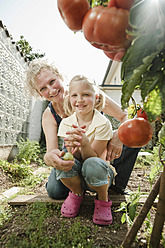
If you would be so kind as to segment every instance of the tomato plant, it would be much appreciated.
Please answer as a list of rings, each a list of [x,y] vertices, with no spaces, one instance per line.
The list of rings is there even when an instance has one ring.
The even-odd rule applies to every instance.
[[[107,7],[98,6],[91,8],[87,13],[84,18],[82,28],[85,38],[94,46],[107,52],[116,53],[124,49],[127,49],[130,45],[130,41],[126,39],[126,30],[129,30],[130,28],[128,21],[129,15],[129,11],[124,9],[113,7],[109,8]]]
[[[151,139],[153,134],[153,130],[152,127],[148,121],[143,118],[136,118],[128,120],[121,124],[118,130],[118,135],[122,143],[127,146],[133,148],[142,147],[147,144]]]
[[[130,31],[129,35],[134,38],[131,44],[126,53],[122,59],[121,78],[123,84],[122,89],[121,104],[123,109],[128,108],[130,99],[133,93],[136,89],[140,90],[144,108],[150,122],[154,121],[164,112],[165,100],[165,90],[164,86],[165,78],[165,30],[165,1],[163,0],[152,1],[148,0],[136,0],[131,9],[130,10],[129,23],[132,27],[132,31]]]
[[[141,109],[137,110],[137,117],[141,117],[147,120],[148,120],[148,117],[144,109],[140,108]]]
[[[82,29],[82,25],[83,19],[85,15],[88,11],[90,8],[90,6],[88,0],[57,0],[58,9],[62,18],[67,26],[73,31],[78,31]]]

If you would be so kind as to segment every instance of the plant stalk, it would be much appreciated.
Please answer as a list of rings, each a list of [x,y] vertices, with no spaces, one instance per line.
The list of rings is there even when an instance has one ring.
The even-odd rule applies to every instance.
[[[148,247],[155,248],[159,247],[159,245],[162,233],[163,227],[165,220],[165,190],[164,192],[165,186],[165,165],[161,159],[161,146],[160,144],[159,155],[160,160],[164,166],[164,169],[161,175],[160,187],[159,192],[159,198],[157,206],[157,211],[156,211],[154,223],[150,239],[150,246]]]
[[[140,211],[133,224],[131,228],[128,232],[121,246],[124,248],[130,248],[132,243],[134,240],[137,234],[137,233],[145,219],[146,216],[154,202],[159,192],[160,184],[160,182],[161,176],[160,176],[154,186],[146,200]]]

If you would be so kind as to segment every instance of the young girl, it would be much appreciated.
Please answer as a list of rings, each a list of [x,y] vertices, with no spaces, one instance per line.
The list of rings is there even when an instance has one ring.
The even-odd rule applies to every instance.
[[[108,197],[108,190],[115,176],[115,169],[106,160],[106,151],[107,143],[112,137],[112,128],[109,120],[98,111],[104,107],[104,96],[101,91],[99,91],[94,83],[85,77],[77,75],[72,79],[69,85],[69,96],[65,98],[64,107],[66,111],[66,115],[74,114],[62,120],[59,127],[58,135],[64,138],[66,147],[71,148],[75,158],[75,163],[71,170],[67,172],[58,170],[56,172],[57,179],[60,179],[64,185],[70,189],[69,195],[64,202],[61,209],[61,214],[66,217],[75,217],[79,211],[81,203],[84,197],[84,192],[87,190],[98,193],[95,202],[95,208],[93,218],[94,223],[102,225],[108,225],[112,223],[111,205],[112,203]]]

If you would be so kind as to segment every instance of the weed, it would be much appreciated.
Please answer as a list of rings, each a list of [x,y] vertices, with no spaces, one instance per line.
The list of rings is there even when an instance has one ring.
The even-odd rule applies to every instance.
[[[136,165],[134,166],[142,168],[146,166],[150,166],[150,172],[148,176],[147,175],[148,180],[150,183],[150,188],[152,188],[154,182],[157,177],[162,171],[163,167],[160,161],[159,154],[159,146],[155,146],[154,148],[153,146],[153,151],[149,151],[151,155],[149,156],[140,156],[137,158]],[[142,196],[142,192],[140,192],[140,184],[137,193],[130,194],[130,196],[127,200],[127,202],[123,202],[120,204],[120,208],[115,212],[118,212],[123,211],[124,212],[121,218],[122,223],[126,222],[131,226],[133,225],[133,221],[138,214],[137,207],[138,202],[139,200]],[[147,242],[149,242],[149,239],[152,232],[153,227],[151,221],[151,215],[149,211],[144,222],[146,238]],[[163,149],[162,156],[163,161],[165,158],[165,152]],[[163,238],[162,237],[162,242],[164,242]]]
[[[128,197],[126,202],[122,202],[120,205],[120,208],[116,210],[116,212],[120,212],[120,211],[124,212],[121,218],[121,222],[122,224],[126,222],[130,225],[128,226],[132,226],[134,218],[137,216],[137,210],[136,212],[138,204],[138,203],[141,197],[140,187],[139,185],[138,190],[139,191],[131,193],[129,197]]]
[[[113,224],[114,229],[116,230],[120,229],[120,223],[117,223]],[[112,226],[109,226],[110,229]]]
[[[18,154],[16,158],[20,161],[29,164],[31,162],[37,162],[41,164],[43,164],[43,154],[45,153],[45,149],[41,148],[38,141],[30,141],[27,137],[26,140],[22,139],[18,142],[17,141],[17,145],[19,149],[19,150]]]
[[[19,248],[23,247],[28,248],[40,248],[45,247],[43,248],[52,247],[59,248],[63,247],[72,248],[76,247],[83,248],[93,248],[93,240],[91,237],[91,228],[88,226],[84,226],[80,223],[78,218],[73,222],[71,226],[68,227],[68,222],[64,220],[61,221],[59,230],[55,228],[53,233],[49,232],[50,228],[50,224],[54,226],[57,224],[52,222],[47,225],[47,220],[53,215],[60,216],[60,210],[61,206],[52,204],[44,203],[40,203],[38,202],[27,206],[27,210],[23,212],[19,215],[19,219],[16,220],[21,222],[21,229],[19,233],[17,230],[17,235],[13,232],[8,238],[7,243],[5,247],[10,248]]]
[[[90,227],[86,226],[82,226],[80,222],[76,222],[76,220],[69,229],[65,221],[61,222],[61,227],[58,232],[56,236],[56,247],[68,247],[68,248],[72,247],[72,248],[76,247],[85,248],[85,247],[92,248],[93,246],[93,241],[94,240],[90,239]]]
[[[19,180],[24,178],[30,175],[31,173],[32,175],[32,172],[29,166],[28,166],[24,163],[19,164],[15,162],[14,163],[10,163],[5,160],[1,160],[0,158],[0,169],[1,167],[3,171],[8,174],[11,178],[15,180]]]
[[[146,239],[148,242],[149,244],[149,239],[152,232],[153,226],[152,228],[151,221],[151,215],[149,211],[148,213],[145,220],[144,219],[145,233]]]
[[[138,156],[136,163],[136,167],[142,167],[142,168],[146,166],[150,166],[150,172],[148,176],[148,179],[150,183],[151,189],[156,178],[162,171],[162,165],[159,158],[159,146],[155,146],[151,152],[150,150],[150,154],[152,155],[146,156]],[[165,158],[165,151],[162,152],[162,157]]]
[[[12,215],[12,208],[8,206],[6,207],[5,205],[1,205],[0,208],[0,225],[1,227],[4,223],[5,222],[9,221],[11,219]]]

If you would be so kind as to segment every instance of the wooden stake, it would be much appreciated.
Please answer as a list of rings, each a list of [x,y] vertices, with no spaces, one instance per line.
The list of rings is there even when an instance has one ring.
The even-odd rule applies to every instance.
[[[141,209],[141,210],[135,220],[132,227],[131,228],[128,232],[122,244],[122,247],[125,248],[130,248],[132,243],[134,240],[137,234],[137,233],[141,226],[150,209],[153,204],[155,199],[157,196],[159,192],[160,184],[160,180],[161,176],[160,176],[150,193],[144,204]]]

